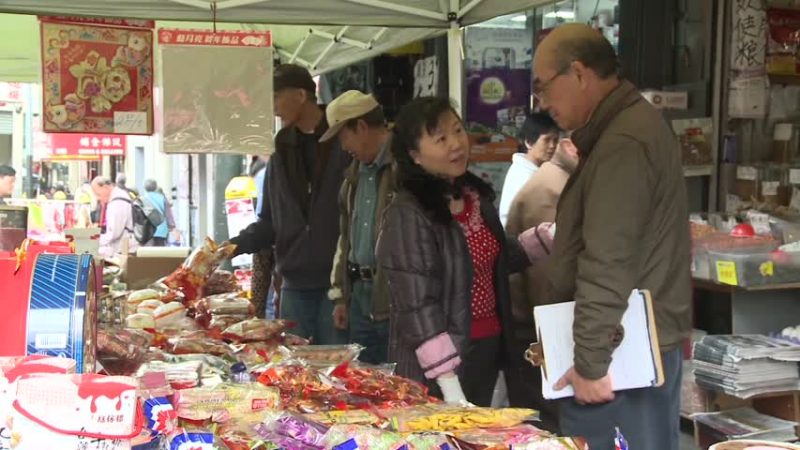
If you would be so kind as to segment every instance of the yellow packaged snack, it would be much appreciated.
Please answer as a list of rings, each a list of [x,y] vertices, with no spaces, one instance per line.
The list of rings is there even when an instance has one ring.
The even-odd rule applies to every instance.
[[[506,428],[516,426],[526,421],[538,419],[538,414],[535,410],[514,408],[497,409],[473,407],[472,408],[456,407],[449,405],[426,405],[396,411],[385,411],[387,418],[389,416],[392,429],[402,432],[445,432],[489,428]]]

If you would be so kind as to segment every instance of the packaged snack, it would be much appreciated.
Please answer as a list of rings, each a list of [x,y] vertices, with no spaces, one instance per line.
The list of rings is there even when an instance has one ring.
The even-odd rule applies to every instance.
[[[152,436],[161,435],[170,435],[177,427],[177,413],[171,402],[165,397],[146,398],[143,403],[143,410],[147,428],[150,432]]]
[[[136,312],[140,314],[148,314],[154,316],[156,310],[165,304],[160,300],[148,299],[150,300],[145,300],[140,303],[139,304],[136,309]]]
[[[485,450],[492,449],[507,449],[513,445],[516,449],[518,444],[526,443],[551,437],[549,433],[530,425],[520,425],[511,428],[479,429],[453,431],[452,434],[464,448]]]
[[[176,323],[186,316],[186,309],[183,304],[176,302],[171,302],[160,306],[154,310],[154,317],[156,325],[158,329],[168,328]]]
[[[155,290],[151,289],[144,289],[142,290],[134,291],[129,294],[126,300],[127,307],[129,313],[135,313],[137,308],[139,304],[146,300],[158,300],[160,297],[159,293]]]
[[[232,350],[225,342],[207,337],[203,336],[198,337],[192,336],[187,337],[181,337],[169,338],[168,343],[167,350],[172,353],[177,355],[194,354],[205,354],[217,356],[231,356]]]
[[[289,322],[282,320],[276,320],[256,319],[254,318],[234,324],[226,329],[222,335],[223,339],[238,342],[261,342],[276,338],[289,326]]]
[[[231,315],[211,315],[208,323],[205,328],[209,331],[209,334],[220,339],[222,337],[222,333],[231,326],[240,322],[246,320],[245,316]]]
[[[156,323],[154,318],[152,314],[138,313],[133,314],[129,315],[125,318],[125,324],[127,328],[136,329],[147,329],[151,330],[156,328]]]
[[[248,426],[240,423],[231,422],[221,425],[217,430],[217,435],[222,442],[227,446],[229,450],[279,450],[279,447],[271,443],[264,442],[255,431],[252,426]]]
[[[239,422],[255,424],[261,420],[263,411],[277,409],[281,407],[279,391],[275,388],[269,388],[257,383],[250,383],[246,384],[223,384],[213,388],[196,388],[179,391],[175,394],[175,404],[179,418],[195,421],[201,421],[210,420],[216,423],[225,423],[233,420]]]
[[[287,347],[285,351],[287,358],[298,359],[304,361],[313,367],[335,367],[352,361],[356,359],[364,348],[357,344],[352,344],[348,345],[319,345],[295,346]]]
[[[201,297],[202,290],[210,276],[222,261],[231,257],[235,250],[235,245],[219,245],[214,241],[207,237],[203,245],[195,249],[178,269],[168,276],[164,283],[171,288],[181,290],[189,301],[194,300]]]
[[[321,403],[314,400],[329,397],[342,392],[334,386],[323,379],[320,373],[298,362],[288,361],[279,364],[274,364],[262,373],[258,378],[258,382],[267,386],[277,387],[280,391],[282,400],[286,408],[307,412],[319,412],[318,408],[313,408]],[[311,403],[312,408],[301,408],[305,403]]]
[[[290,333],[284,333],[281,337],[283,345],[290,346],[305,346],[310,345],[310,340]]]
[[[193,450],[197,449],[206,450],[230,450],[215,439],[213,432],[204,430],[198,430],[188,431],[184,429],[180,429],[173,433],[169,440],[169,450]]]
[[[231,344],[235,357],[240,361],[244,363],[249,367],[251,372],[256,372],[255,369],[261,365],[279,360],[280,354],[278,351],[279,344],[269,341],[267,342],[253,342],[242,344]],[[261,374],[264,370],[258,370],[257,373]]]
[[[234,292],[238,290],[237,281],[233,273],[223,270],[216,270],[209,278],[204,290],[205,295],[213,295]]]
[[[282,413],[276,416],[269,417],[261,423],[255,426],[255,431],[260,437],[278,446],[287,450],[321,450],[325,448],[324,443],[324,439],[328,429],[320,424],[308,420],[296,415],[289,413]]]
[[[400,434],[382,430],[373,427],[357,425],[334,425],[327,433],[323,442],[326,449],[331,450],[341,449],[376,450],[397,450],[407,443]]]
[[[129,375],[135,372],[145,360],[146,354],[153,338],[149,333],[140,330],[111,328],[102,328],[97,330],[97,358],[106,373],[110,375]]]
[[[349,366],[355,369],[366,369],[381,372],[387,375],[395,375],[397,363],[368,364],[357,360],[352,362]]]
[[[489,428],[505,428],[517,426],[528,420],[536,420],[538,415],[536,411],[530,409],[508,408],[499,409],[475,407],[469,408],[456,407],[443,405],[425,405],[408,408],[398,411],[384,411],[386,416],[390,418],[392,429],[402,432],[411,432],[428,431],[445,432]]]
[[[141,366],[137,373],[137,377],[141,378],[150,372],[159,372],[164,373],[168,382],[172,388],[178,390],[192,388],[198,386],[200,382],[201,373],[201,369],[203,365],[202,361],[169,362],[159,361],[151,361]]]
[[[196,307],[198,314],[207,316],[226,315],[230,315],[252,317],[255,311],[253,306],[249,299],[239,294],[220,294],[202,298],[197,302]]]
[[[374,405],[383,408],[402,407],[437,402],[428,395],[427,388],[421,384],[405,378],[389,374],[379,370],[350,368],[345,364],[337,368],[331,373],[332,377],[343,383],[347,391],[353,395],[371,400]]]
[[[424,449],[441,450],[454,450],[454,448],[446,435],[439,433],[415,433],[404,436],[408,445],[407,450],[420,450]]]
[[[513,447],[516,450],[588,450],[589,448],[587,443],[583,439],[579,438],[551,437],[542,437],[540,438],[535,438],[531,441],[523,443],[514,444]],[[504,449],[509,447],[503,447]]]
[[[358,409],[354,410],[339,410],[307,414],[303,417],[326,426],[343,425],[355,425],[374,426],[382,428],[386,420],[374,412],[367,409]]]

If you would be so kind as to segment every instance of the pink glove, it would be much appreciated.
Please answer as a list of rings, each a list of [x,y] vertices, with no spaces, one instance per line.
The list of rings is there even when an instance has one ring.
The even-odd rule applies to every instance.
[[[532,263],[547,258],[552,253],[554,236],[555,236],[556,227],[556,223],[542,223],[536,227],[528,229],[519,235],[518,240],[528,256]]]

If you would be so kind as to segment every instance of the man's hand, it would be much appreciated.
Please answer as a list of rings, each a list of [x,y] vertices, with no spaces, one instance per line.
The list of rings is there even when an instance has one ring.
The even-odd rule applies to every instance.
[[[347,306],[343,304],[338,304],[334,306],[333,315],[333,322],[335,327],[340,330],[346,330],[348,327],[348,313]]]
[[[613,392],[611,378],[607,375],[597,380],[590,380],[582,377],[573,367],[558,381],[554,387],[555,391],[560,391],[569,385],[573,386],[575,393],[575,400],[580,404],[599,404],[613,401],[615,397]]]

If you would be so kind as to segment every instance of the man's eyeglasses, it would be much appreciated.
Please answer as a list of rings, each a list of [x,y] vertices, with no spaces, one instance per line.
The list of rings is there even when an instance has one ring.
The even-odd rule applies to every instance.
[[[571,65],[567,65],[547,80],[543,82],[538,82],[534,84],[533,90],[533,94],[537,99],[541,100],[543,96],[546,96],[549,88],[552,83],[559,77],[566,74],[571,68]]]

